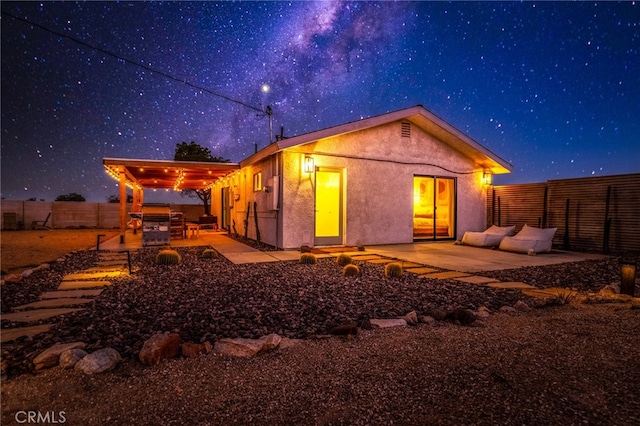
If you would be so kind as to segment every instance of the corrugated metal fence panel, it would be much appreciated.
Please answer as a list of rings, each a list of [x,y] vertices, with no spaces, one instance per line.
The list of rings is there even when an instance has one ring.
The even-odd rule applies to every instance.
[[[640,174],[622,175],[559,180],[553,180],[546,183],[510,185],[491,188],[488,192],[488,225],[493,223],[498,224],[498,216],[502,225],[517,225],[517,230],[525,223],[533,226],[558,227],[554,242],[555,247],[579,250],[605,251],[607,244],[610,251],[618,251],[640,250]],[[547,198],[546,215],[544,210],[545,186],[547,190]],[[607,206],[607,195],[609,191],[609,200]],[[609,223],[607,232],[607,218]]]

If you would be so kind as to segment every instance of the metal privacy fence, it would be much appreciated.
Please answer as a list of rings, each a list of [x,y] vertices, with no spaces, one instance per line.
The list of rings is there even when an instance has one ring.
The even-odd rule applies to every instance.
[[[546,181],[546,183],[520,184],[491,187],[488,192],[487,209],[487,225],[515,225],[518,231],[524,224],[546,228],[558,228],[553,241],[554,247],[561,249],[582,251],[615,252],[640,251],[640,174],[619,175]]]

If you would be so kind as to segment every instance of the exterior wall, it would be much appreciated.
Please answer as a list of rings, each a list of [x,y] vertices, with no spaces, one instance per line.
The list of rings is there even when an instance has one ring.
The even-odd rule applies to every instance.
[[[257,233],[259,229],[261,242],[274,246],[278,246],[277,234],[279,213],[279,209],[278,157],[273,156],[255,164],[244,168],[217,183],[212,189],[213,193],[212,202],[212,214],[217,215],[219,224],[223,215],[221,194],[223,188],[229,188],[231,194],[230,199],[231,208],[230,217],[230,231],[242,235],[246,234],[248,238],[257,239]],[[261,173],[261,190],[254,190],[254,177],[256,173]],[[257,205],[257,228],[255,217],[255,209]]]
[[[288,149],[283,154],[283,195],[282,199],[283,235],[283,248],[294,248],[304,244],[312,245],[314,233],[314,174],[301,171],[305,154],[313,156],[316,167],[322,167],[343,169],[344,177],[345,224],[344,245],[358,245],[409,243],[413,241],[413,175],[455,177],[457,184],[457,218],[456,237],[460,239],[465,230],[483,230],[486,222],[486,191],[481,182],[483,168],[412,124],[411,138],[402,138],[400,121],[387,125],[329,138],[313,143]]]

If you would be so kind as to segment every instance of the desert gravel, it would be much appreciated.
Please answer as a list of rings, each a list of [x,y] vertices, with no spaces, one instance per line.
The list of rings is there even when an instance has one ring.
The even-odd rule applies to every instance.
[[[63,411],[68,425],[101,425],[352,424],[469,424],[582,424],[627,425],[640,424],[640,312],[628,303],[564,305],[514,313],[499,313],[499,307],[527,299],[517,290],[499,290],[451,281],[426,280],[406,273],[401,280],[384,279],[381,265],[361,264],[361,278],[343,278],[332,260],[320,260],[316,266],[287,262],[257,265],[232,265],[224,259],[201,259],[199,250],[183,250],[183,265],[162,268],[152,265],[156,249],[144,249],[134,256],[135,275],[117,281],[100,296],[89,310],[64,317],[53,332],[3,347],[3,359],[12,366],[2,385],[2,424],[17,424],[15,415],[20,410]],[[255,337],[273,332],[305,341],[295,346],[247,359],[233,359],[212,353],[196,359],[175,359],[154,367],[144,368],[135,358],[145,338],[162,331],[177,331],[184,340],[213,342],[220,337]],[[93,349],[113,346],[126,359],[114,372],[93,376],[57,368],[35,373],[26,372],[31,358],[54,342],[82,340]],[[506,280],[535,280],[538,287],[565,286],[593,292],[620,278],[613,260],[482,274]],[[352,338],[325,337],[329,328],[345,321],[400,316],[414,309],[423,316],[433,309],[473,308],[487,306],[493,314],[469,327],[439,321],[432,325],[365,331]],[[3,287],[3,313],[51,288],[49,278],[90,266],[96,259],[80,251],[60,264],[27,277],[24,295],[18,286]]]

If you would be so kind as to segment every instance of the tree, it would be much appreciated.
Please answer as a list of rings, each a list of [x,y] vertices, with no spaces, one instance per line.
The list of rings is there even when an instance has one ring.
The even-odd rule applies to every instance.
[[[119,195],[111,195],[106,197],[108,203],[118,203],[120,202]],[[127,194],[126,199],[127,197],[127,203],[133,203],[133,195],[131,194]]]
[[[177,143],[174,158],[175,161],[189,161],[212,162],[230,162],[230,160],[215,156],[211,152],[208,148],[195,143],[193,140],[189,143],[185,142]],[[200,189],[186,188],[181,191],[183,195],[191,197],[198,197],[202,202],[204,206],[204,211],[205,215],[209,215],[210,211],[211,189],[204,190]]]
[[[80,194],[76,193],[70,193],[68,194],[60,195],[54,200],[57,201],[67,201],[84,202],[86,201],[85,197]]]

